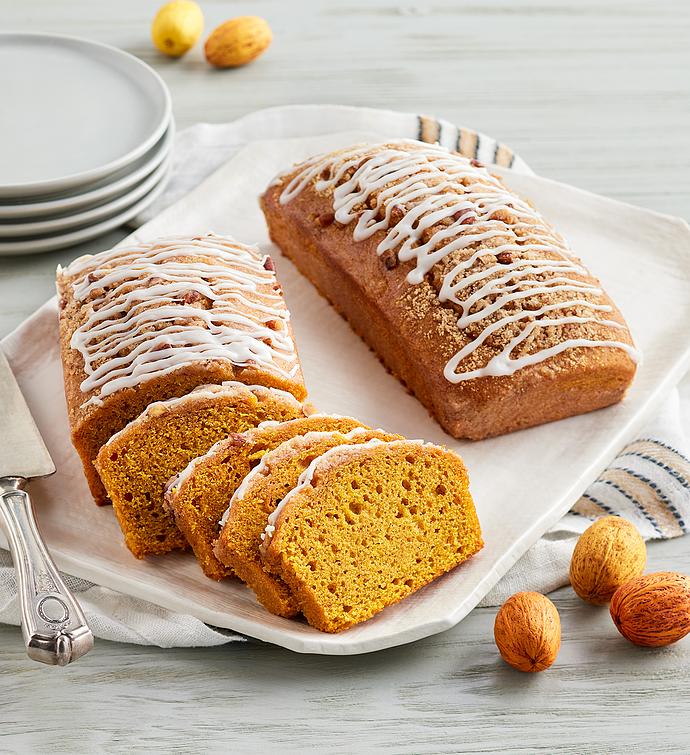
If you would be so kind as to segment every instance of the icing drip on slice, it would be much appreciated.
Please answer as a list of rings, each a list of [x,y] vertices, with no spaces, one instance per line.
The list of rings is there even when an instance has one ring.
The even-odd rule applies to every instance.
[[[288,428],[304,422],[306,417],[299,417],[294,419],[282,421],[272,420],[265,420],[257,426],[240,434],[234,434],[235,437],[225,438],[218,441],[204,454],[192,460],[187,467],[170,479],[166,484],[165,488],[166,492],[175,489],[175,493],[185,484],[195,471],[197,467],[212,459],[222,453],[224,457],[227,453],[226,449],[228,445],[233,446],[238,442],[238,435],[241,440],[240,442],[250,446],[254,443],[257,436],[261,436],[262,432],[274,428]],[[344,415],[321,413],[317,412],[309,415],[309,419],[344,419]]]
[[[529,203],[519,198],[483,167],[442,147],[408,140],[363,146],[315,157],[303,164],[281,190],[280,203],[290,202],[312,182],[316,191],[332,193],[335,221],[344,225],[354,223],[353,239],[360,242],[379,232],[383,234],[376,253],[395,252],[399,261],[413,263],[406,280],[413,286],[421,284],[438,264],[444,267],[437,299],[459,311],[457,326],[468,342],[447,362],[443,374],[451,384],[486,376],[508,375],[570,349],[582,347],[611,347],[625,350],[635,362],[640,356],[631,343],[598,335],[602,329],[627,330],[624,324],[602,316],[614,309],[580,260],[573,255],[565,242]],[[515,357],[511,354],[529,339],[535,340],[543,328],[559,329],[559,340]],[[493,335],[505,328],[503,349],[477,366],[477,351]],[[589,337],[595,327],[597,338]]]
[[[349,440],[368,431],[366,427],[357,427],[345,434],[338,431],[310,431],[287,440],[262,456],[258,465],[250,470],[234,493],[219,523],[221,527],[225,525],[230,515],[231,508],[238,501],[242,500],[255,481],[266,475],[277,458],[281,458],[286,449],[295,450],[301,448],[310,447],[319,441],[331,438],[342,438]]]
[[[86,376],[80,387],[83,393],[94,393],[83,405],[96,404],[117,391],[172,372],[183,366],[203,360],[220,360],[241,367],[254,366],[291,380],[299,373],[299,367],[295,347],[289,331],[289,314],[284,304],[272,267],[258,250],[219,236],[209,235],[196,238],[163,238],[150,243],[116,249],[96,255],[79,258],[60,274],[71,281],[73,296],[87,311],[86,318],[73,334],[70,345],[82,354]]]

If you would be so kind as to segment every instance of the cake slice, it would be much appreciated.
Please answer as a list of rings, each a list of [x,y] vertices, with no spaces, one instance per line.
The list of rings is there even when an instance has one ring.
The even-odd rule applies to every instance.
[[[300,401],[306,394],[287,310],[271,259],[256,249],[222,236],[210,235],[163,238],[144,243],[128,244],[98,254],[82,256],[57,273],[60,339],[66,400],[73,444],[80,456],[95,503],[109,503],[93,462],[103,444],[154,402],[180,396],[201,385],[231,380],[274,387],[291,392]]]
[[[469,490],[467,473],[460,457],[446,449],[419,441],[398,440],[387,442],[373,440],[365,444],[336,446],[314,460],[268,519],[261,550],[264,564],[286,582],[298,606],[312,626],[325,632],[338,632],[369,618],[387,606],[397,602],[469,558],[482,547],[480,526]]]
[[[96,459],[96,466],[111,500],[128,548],[138,558],[186,547],[185,537],[178,529],[172,516],[162,508],[166,482],[196,457],[204,453],[216,442],[232,433],[242,432],[267,420],[286,420],[304,416],[304,406],[289,393],[276,389],[230,381],[217,385],[203,386],[182,397],[152,404],[136,419],[115,435],[103,446]]]
[[[232,569],[220,563],[213,552],[213,545],[220,532],[220,521],[234,492],[251,469],[257,465],[264,454],[292,437],[312,431],[348,431],[362,424],[349,417],[314,414],[282,422],[270,421],[244,433],[233,433],[227,438],[216,443],[206,454],[191,461],[183,471],[170,480],[166,487],[164,506],[174,517],[177,525],[191,547],[202,569],[208,577],[218,580],[233,574]]]
[[[270,612],[280,616],[291,617],[299,612],[299,607],[286,584],[276,575],[270,574],[264,569],[259,552],[260,539],[268,517],[282,499],[296,484],[301,473],[308,467],[312,460],[330,449],[341,444],[363,443],[375,438],[387,439],[401,437],[366,428],[356,428],[346,434],[339,432],[310,432],[287,441],[263,456],[258,466],[247,475],[230,502],[215,549],[218,560],[229,567],[254,590],[258,599]]]

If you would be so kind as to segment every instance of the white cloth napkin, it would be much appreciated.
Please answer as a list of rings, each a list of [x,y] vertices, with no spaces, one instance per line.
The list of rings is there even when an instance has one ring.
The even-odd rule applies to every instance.
[[[568,583],[568,563],[578,536],[596,517],[613,512],[632,520],[646,539],[666,539],[687,533],[690,514],[690,443],[682,428],[690,425],[690,377],[686,377],[679,389],[675,390],[634,442],[627,445],[583,495],[574,508],[518,561],[479,605],[500,605],[509,595],[524,589],[548,592]],[[172,177],[162,196],[136,220],[138,226],[185,195],[251,139],[302,136],[361,129],[439,142],[490,163],[494,160],[526,173],[529,167],[503,145],[482,134],[435,119],[417,115],[339,106],[297,106],[260,111],[230,124],[199,124],[177,134]],[[97,637],[117,641],[166,647],[217,645],[242,638],[232,632],[209,627],[193,617],[172,613],[151,604],[67,575],[66,582],[74,590]],[[19,610],[14,572],[8,552],[0,549],[0,622],[19,625]]]

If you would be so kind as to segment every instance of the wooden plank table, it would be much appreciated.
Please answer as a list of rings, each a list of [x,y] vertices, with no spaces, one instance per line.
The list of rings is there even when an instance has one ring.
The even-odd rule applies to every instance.
[[[516,673],[501,662],[492,641],[493,609],[478,609],[453,630],[408,646],[351,658],[303,656],[255,642],[210,649],[167,650],[101,642],[93,653],[67,669],[44,668],[26,661],[18,627],[0,626],[0,752],[340,752],[640,752],[690,752],[690,639],[664,650],[645,651],[629,645],[616,633],[605,609],[590,609],[565,588],[554,595],[564,626],[563,646],[554,669],[534,677]],[[276,40],[264,58],[246,69],[221,73],[207,68],[198,49],[179,62],[159,58],[149,43],[148,27],[157,2],[129,0],[106,4],[85,0],[0,0],[1,28],[60,32],[101,40],[127,49],[155,66],[170,86],[179,128],[200,121],[225,122],[258,108],[291,103],[342,103],[431,113],[487,132],[510,144],[541,174],[657,210],[690,218],[690,4],[679,1],[593,0],[434,2],[355,0],[348,2],[204,0],[207,29],[231,16],[254,12],[268,18]],[[52,293],[55,267],[84,252],[107,247],[123,236],[122,230],[75,249],[30,257],[0,259],[0,335],[4,335]],[[650,545],[650,568],[690,571],[690,542],[684,540]]]

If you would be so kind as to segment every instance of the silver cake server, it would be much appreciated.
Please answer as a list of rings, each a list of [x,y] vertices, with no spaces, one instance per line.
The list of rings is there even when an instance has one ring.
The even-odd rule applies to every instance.
[[[29,479],[54,474],[55,467],[39,433],[5,356],[0,349],[0,522],[7,536],[17,572],[23,634],[29,658],[48,664],[64,666],[90,651],[94,643],[93,635],[78,604],[62,580],[41,538],[35,521],[30,498],[24,487]]]

